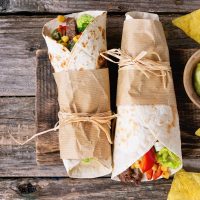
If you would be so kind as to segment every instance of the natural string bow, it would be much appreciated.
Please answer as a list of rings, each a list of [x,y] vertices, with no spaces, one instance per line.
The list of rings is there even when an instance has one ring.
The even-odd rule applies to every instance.
[[[59,120],[60,121],[55,124],[54,128],[34,134],[33,136],[24,142],[23,143],[18,141],[13,137],[11,133],[10,134],[11,137],[17,144],[22,145],[23,145],[34,139],[36,137],[47,133],[52,131],[56,131],[58,130],[60,126],[59,123],[63,125],[66,125],[72,123],[86,122],[90,122],[94,124],[94,125],[105,133],[108,141],[111,145],[112,143],[112,142],[109,131],[102,125],[105,124],[109,127],[109,129],[111,128],[110,123],[111,125],[111,120],[115,118],[118,115],[114,114],[112,116],[110,111],[102,113],[98,113],[93,115],[90,115],[86,113],[65,113],[60,111],[58,114]]]
[[[169,64],[169,62],[163,62],[160,57],[158,53],[151,51],[152,52],[144,51],[143,51],[136,56],[135,58],[129,55],[125,52],[119,49],[113,49],[100,53],[101,56],[113,63],[117,63],[119,67],[119,71],[124,70],[129,70],[129,69],[133,70],[137,70],[144,74],[149,80],[149,74],[151,74],[157,76],[162,77],[163,85],[165,89],[167,86],[167,72],[171,72],[171,68]],[[146,57],[151,55],[155,55],[158,60],[156,61],[148,58]],[[114,60],[107,56],[111,56],[118,59],[119,61]]]

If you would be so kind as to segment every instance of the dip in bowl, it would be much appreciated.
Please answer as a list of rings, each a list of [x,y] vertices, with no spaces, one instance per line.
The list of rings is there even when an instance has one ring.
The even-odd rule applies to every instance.
[[[184,72],[183,80],[185,89],[188,96],[193,103],[200,108],[200,63],[200,50],[199,50],[193,54],[188,61],[185,67]]]

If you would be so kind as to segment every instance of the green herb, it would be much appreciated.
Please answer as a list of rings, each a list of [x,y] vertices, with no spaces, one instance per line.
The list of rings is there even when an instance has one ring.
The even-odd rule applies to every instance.
[[[51,33],[51,37],[55,40],[57,40],[57,41],[61,39],[61,33],[59,33],[56,29]]]

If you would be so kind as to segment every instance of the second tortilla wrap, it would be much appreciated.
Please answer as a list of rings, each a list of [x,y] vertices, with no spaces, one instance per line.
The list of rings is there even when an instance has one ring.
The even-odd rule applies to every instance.
[[[137,82],[133,81],[127,91],[118,88],[117,101],[117,111],[118,115],[116,127],[114,146],[114,153],[113,158],[114,162],[114,166],[112,174],[112,179],[119,180],[117,176],[130,167],[134,162],[138,160],[158,141],[165,147],[166,147],[178,156],[182,163],[181,145],[180,135],[179,120],[174,92],[168,97],[170,99],[169,103],[159,103],[159,96],[155,92],[154,94],[149,91],[149,95],[145,96],[145,102],[142,98],[142,93],[140,97],[141,101],[133,98],[133,103],[124,98],[125,93],[130,96],[136,91],[136,96],[142,92],[143,81]],[[134,58],[143,51],[156,52],[160,57],[163,62],[169,62],[169,56],[168,49],[163,29],[159,19],[158,15],[154,14],[139,12],[130,12],[126,14],[126,19],[124,23],[122,39],[121,50]],[[173,174],[181,168],[182,168],[182,164],[177,169],[171,170],[171,174]],[[122,78],[120,81],[120,75],[119,73],[118,86],[123,85]],[[151,75],[149,81],[156,77]],[[133,86],[137,89],[135,91],[131,90]],[[131,70],[127,70],[125,73],[131,72]],[[147,178],[143,177],[143,182]],[[160,85],[159,89],[164,86]],[[152,56],[151,60],[155,60]],[[171,76],[169,80],[173,80]]]

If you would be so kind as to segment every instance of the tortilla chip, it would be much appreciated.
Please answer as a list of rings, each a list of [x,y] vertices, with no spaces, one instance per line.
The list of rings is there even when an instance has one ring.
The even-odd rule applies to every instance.
[[[200,189],[199,191],[200,185],[200,173],[184,172],[186,171],[181,170],[175,175],[167,200],[198,200],[200,197]]]
[[[179,17],[173,20],[172,23],[179,28],[183,30],[186,34],[197,42],[200,43],[200,13],[200,9],[184,16]]]

